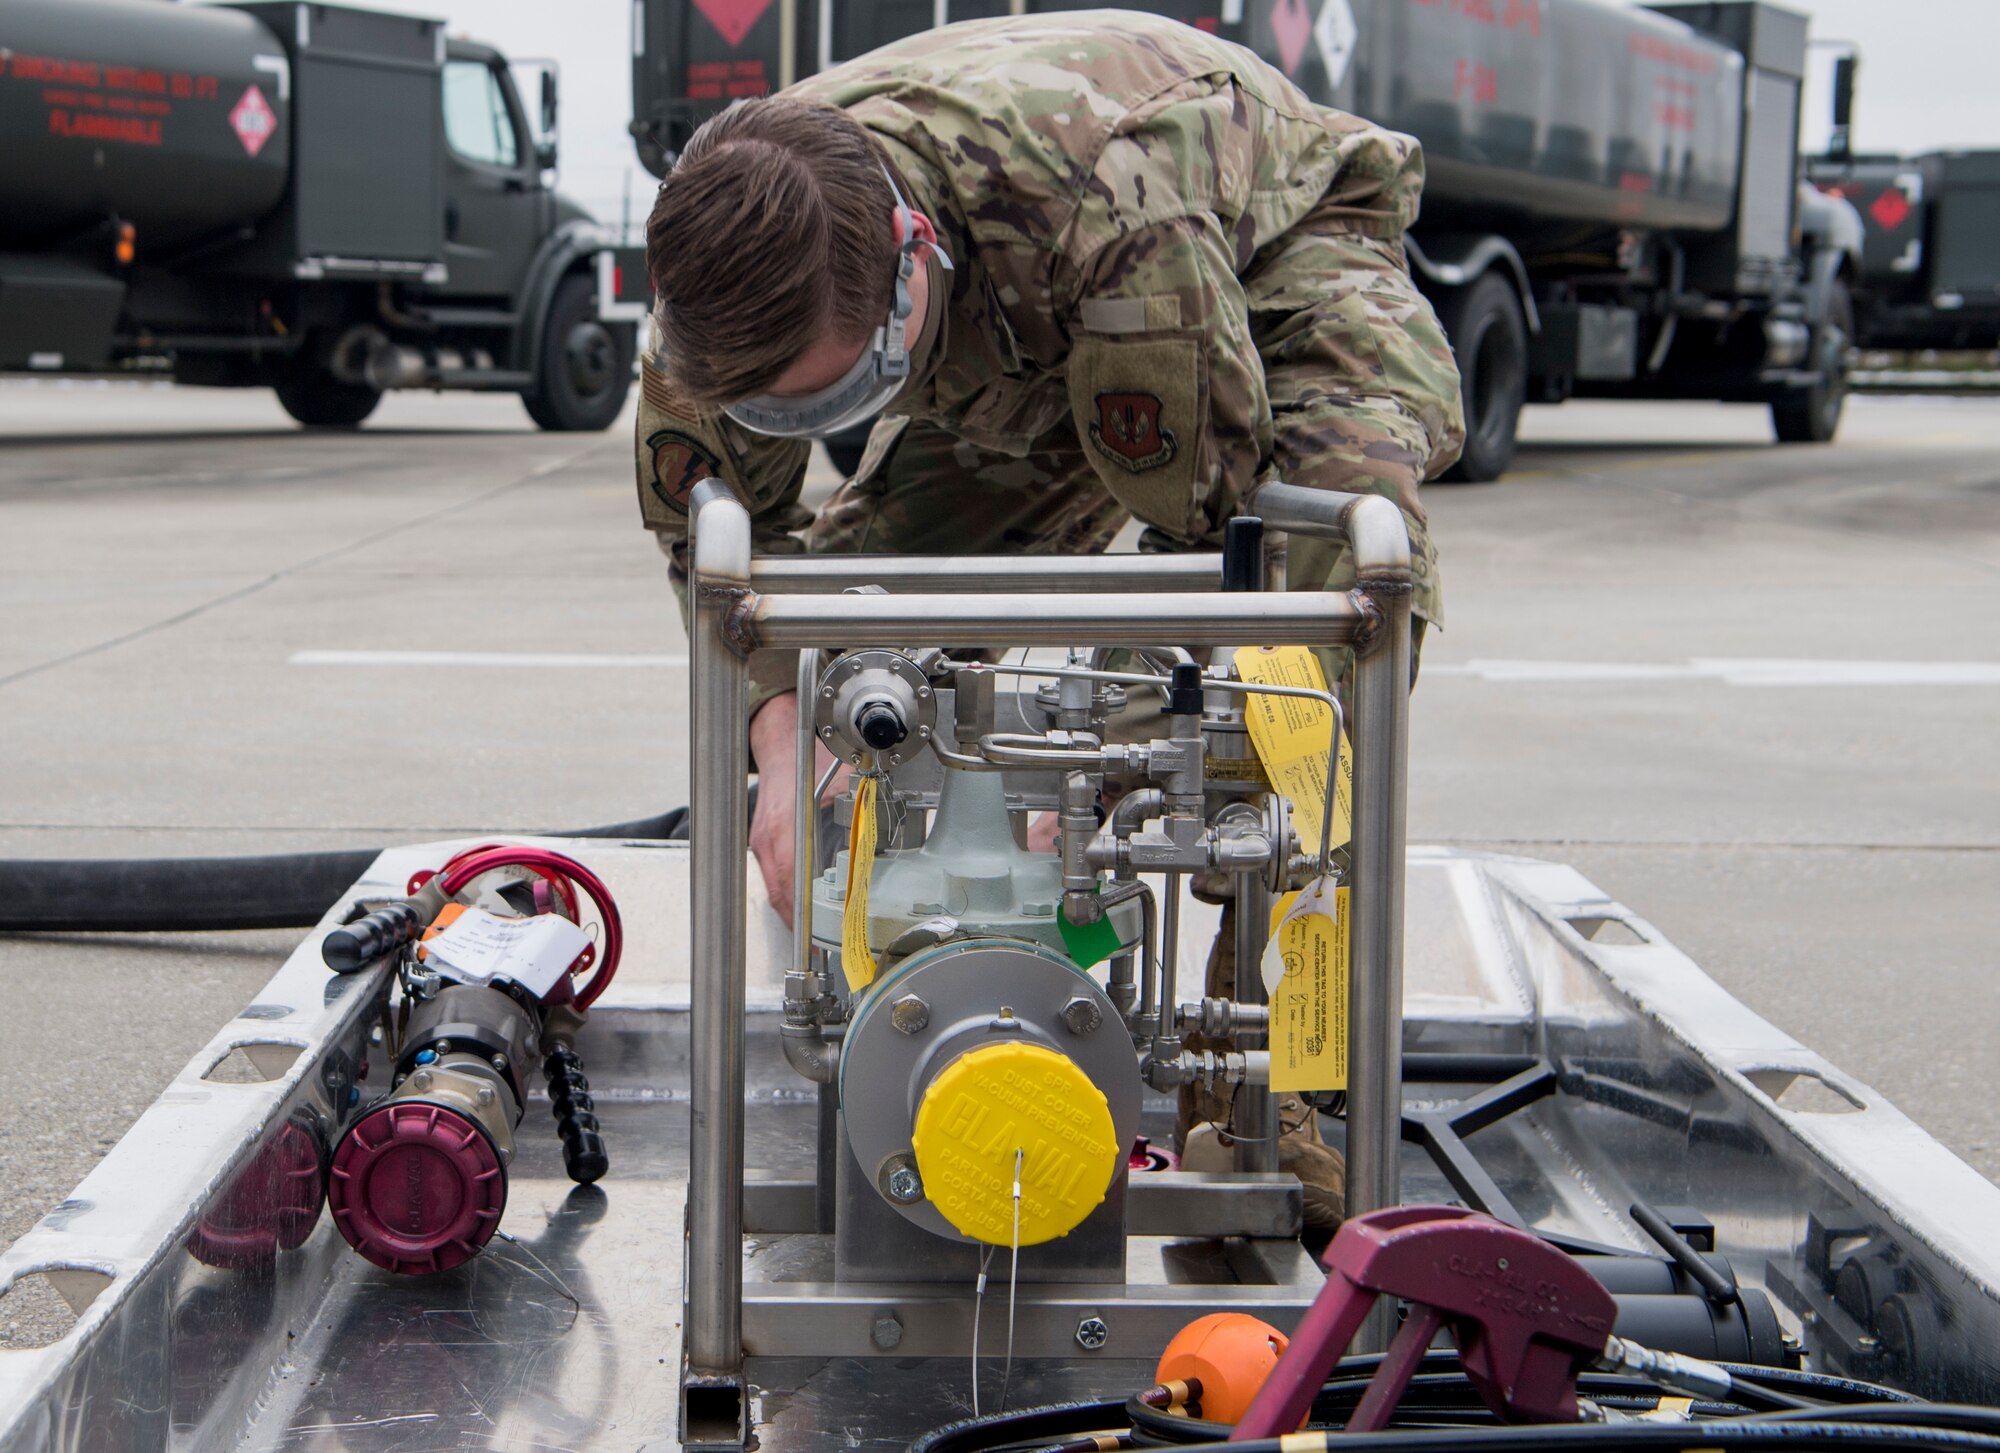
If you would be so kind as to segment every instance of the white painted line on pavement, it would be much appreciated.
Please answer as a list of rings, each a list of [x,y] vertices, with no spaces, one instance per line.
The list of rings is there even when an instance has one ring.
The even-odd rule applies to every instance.
[[[2000,662],[1876,661],[1837,659],[1695,658],[1684,664],[1497,659],[1477,659],[1462,663],[1423,663],[1421,676],[1469,677],[1496,683],[1568,684],[1577,683],[1716,682],[1739,687],[1797,687],[2000,686]]]
[[[533,653],[496,652],[361,650],[301,650],[289,657],[289,664],[308,666],[480,667],[501,668],[622,668],[681,669],[689,665],[687,654]]]

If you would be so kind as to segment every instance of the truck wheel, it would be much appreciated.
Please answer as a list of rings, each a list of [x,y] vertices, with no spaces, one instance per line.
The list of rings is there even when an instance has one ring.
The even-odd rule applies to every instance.
[[[381,391],[362,384],[345,383],[320,368],[304,367],[290,373],[275,384],[274,392],[285,411],[301,424],[311,428],[353,428],[367,418],[381,401]]]
[[[1448,299],[1439,313],[1459,366],[1467,438],[1459,460],[1440,477],[1449,482],[1484,482],[1500,478],[1511,462],[1520,412],[1526,396],[1528,330],[1514,287],[1497,274],[1489,273]]]
[[[556,290],[546,319],[535,369],[536,382],[521,394],[526,409],[538,425],[548,431],[590,431],[604,429],[618,417],[630,389],[635,338],[630,326],[607,323],[597,316],[595,280],[581,273],[564,278]]]
[[[1846,283],[1835,280],[1829,299],[1828,315],[1815,338],[1814,359],[1820,370],[1820,382],[1807,388],[1790,390],[1771,404],[1776,439],[1782,443],[1829,443],[1836,437],[1848,390],[1847,352],[1854,329],[1853,301]]]

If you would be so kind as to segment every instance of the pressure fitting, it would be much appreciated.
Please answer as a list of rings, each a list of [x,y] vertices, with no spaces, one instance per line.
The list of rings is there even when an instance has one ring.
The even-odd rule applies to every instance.
[[[935,695],[923,667],[902,653],[881,648],[847,653],[835,659],[821,675],[813,703],[815,735],[836,755],[856,764],[865,757],[880,755],[888,765],[898,765],[931,737],[935,728]]]
[[[1223,998],[1205,998],[1198,1003],[1179,1006],[1176,1013],[1176,1024],[1183,1033],[1196,1033],[1211,1039],[1229,1039],[1240,1033],[1264,1034],[1269,1026],[1269,1006],[1261,1004],[1250,1004]]]
[[[1063,912],[1068,922],[1079,927],[1096,924],[1105,914],[1097,892],[1096,872],[1089,860],[1089,850],[1097,828],[1097,789],[1089,775],[1074,770],[1064,775],[1058,798],[1058,818],[1061,837],[1062,882],[1064,893]]]
[[[1269,1084],[1269,1051],[1232,1051],[1223,1053],[1182,1049],[1178,1053],[1162,1054],[1157,1046],[1142,1062],[1142,1074],[1147,1084],[1156,1091],[1169,1094],[1185,1085],[1227,1086]]]

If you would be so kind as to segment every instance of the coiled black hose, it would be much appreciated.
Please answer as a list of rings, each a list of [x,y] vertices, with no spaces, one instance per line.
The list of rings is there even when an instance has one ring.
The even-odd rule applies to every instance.
[[[381,848],[253,856],[140,859],[0,859],[0,932],[128,932],[310,927],[368,870]],[[688,808],[678,807],[658,816],[630,822],[545,834],[564,837],[685,840]]]
[[[1733,1404],[1695,1404],[1696,1421],[1683,1424],[1600,1423],[1577,1426],[1502,1427],[1460,1371],[1455,1351],[1428,1353],[1399,1403],[1396,1424],[1380,1433],[1335,1433],[1332,1442],[1345,1453],[1480,1453],[1542,1453],[1576,1446],[1578,1453],[1670,1453],[1674,1450],[1833,1447],[1870,1449],[1982,1449],[2000,1453],[2000,1410],[1927,1403],[1875,1384],[1785,1369],[1726,1365],[1737,1385]],[[1154,1407],[1138,1397],[1065,1403],[963,1421],[928,1432],[910,1445],[912,1453],[985,1453],[1053,1447],[1089,1434],[1130,1428],[1129,1446],[1249,1450],[1280,1447],[1279,1441],[1227,1443],[1230,1427]],[[1382,1360],[1380,1355],[1345,1358],[1314,1400],[1309,1428],[1343,1427]],[[1608,1408],[1638,1413],[1657,1405],[1661,1389],[1641,1378],[1588,1372],[1579,1379],[1579,1391]],[[1874,1441],[1892,1430],[1908,1436],[1908,1443]]]

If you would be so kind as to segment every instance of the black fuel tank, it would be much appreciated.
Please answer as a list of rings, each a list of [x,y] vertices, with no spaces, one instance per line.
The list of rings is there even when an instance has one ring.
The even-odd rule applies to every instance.
[[[1501,213],[1520,218],[1512,233],[1531,245],[1537,230],[1556,240],[1578,224],[1708,230],[1727,228],[1735,209],[1743,121],[1744,61],[1737,52],[1675,19],[1598,0],[1314,0],[1247,0],[1248,41],[1318,99],[1421,139],[1426,155],[1425,221],[1450,226],[1454,212],[1483,227]]]
[[[266,215],[284,196],[289,167],[290,76],[286,49],[259,19],[230,9],[142,0],[8,0],[0,13],[0,149],[0,250],[92,246],[105,222],[131,223],[142,260],[226,237]]]

